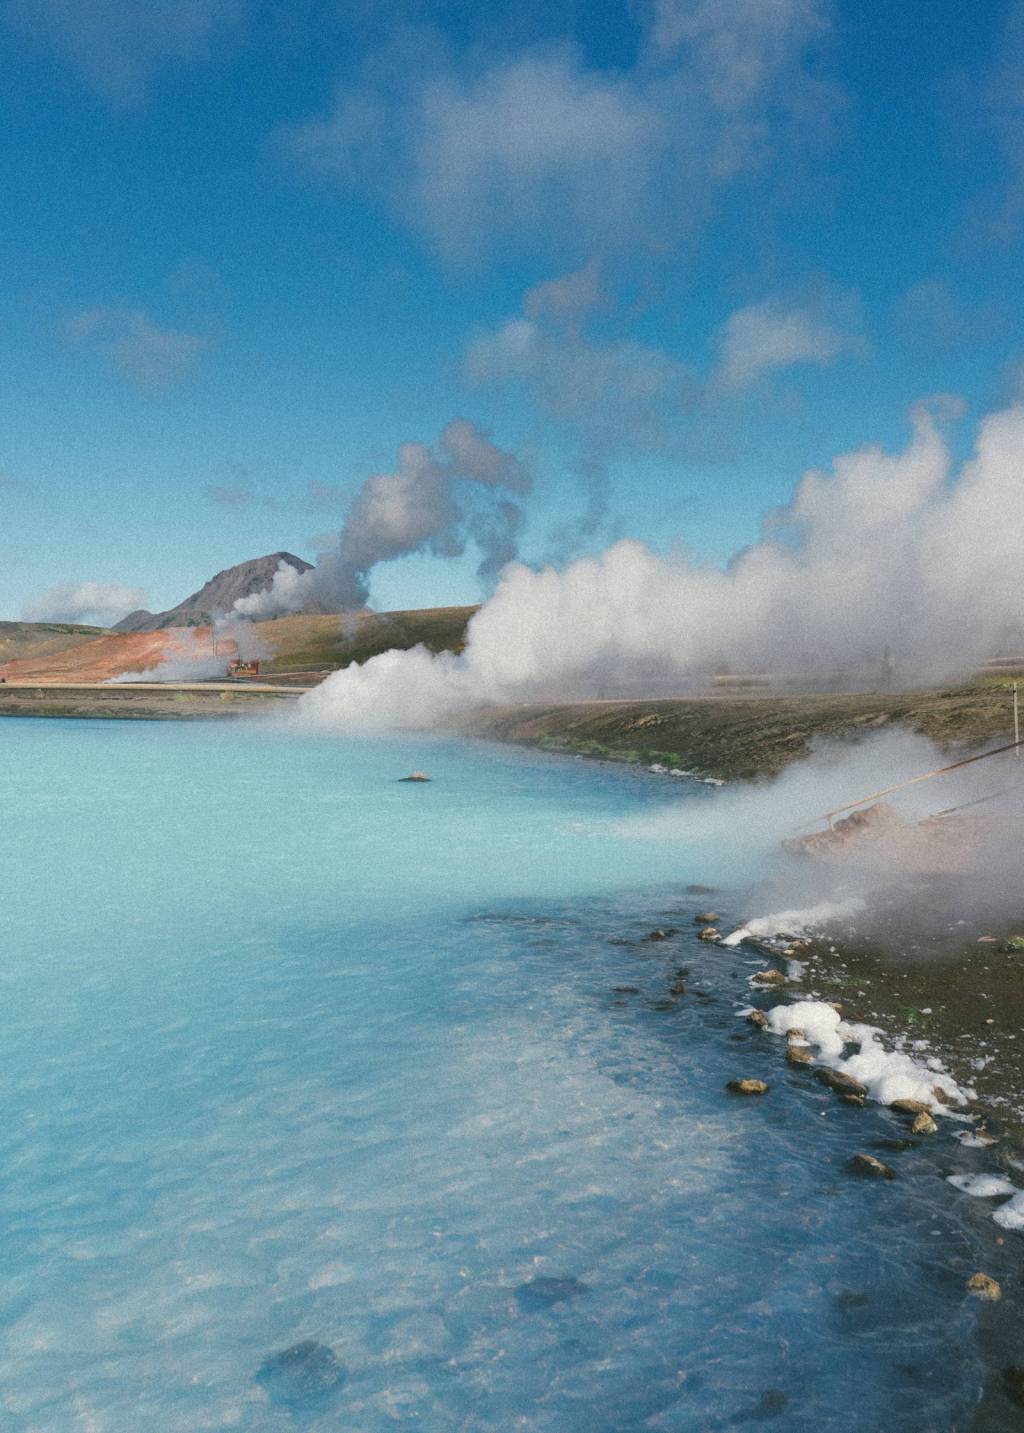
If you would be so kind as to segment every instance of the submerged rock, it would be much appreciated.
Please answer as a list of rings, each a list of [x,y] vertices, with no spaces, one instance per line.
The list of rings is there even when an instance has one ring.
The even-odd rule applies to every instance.
[[[938,1125],[932,1117],[927,1111],[923,1111],[916,1116],[911,1127],[911,1133],[918,1135],[929,1135],[938,1132]]]
[[[966,1287],[970,1294],[982,1300],[989,1301],[998,1301],[1002,1296],[1002,1290],[998,1281],[983,1273],[977,1272],[968,1279]]]
[[[891,1180],[896,1178],[895,1171],[874,1156],[868,1154],[858,1153],[853,1156],[849,1162],[850,1172],[870,1177]]]
[[[667,940],[678,934],[678,929],[670,927],[668,928],[659,928],[650,932],[644,939],[649,942],[659,942]]]
[[[613,993],[622,994],[640,994],[640,987],[629,985],[621,985],[613,987]]]
[[[686,886],[686,893],[692,895],[708,895],[716,893],[716,888],[710,886],[697,883],[691,883]]]
[[[843,1093],[840,1098],[843,1102],[857,1108],[863,1109],[865,1105],[865,1096],[860,1094],[852,1093]]]
[[[823,1068],[818,1071],[818,1078],[830,1088],[842,1094],[852,1094],[862,1096],[867,1096],[867,1087],[850,1075],[844,1072],[827,1068]]]
[[[589,1292],[589,1285],[571,1276],[539,1276],[520,1285],[513,1291],[517,1300],[523,1308],[530,1310],[546,1308],[579,1296]]]
[[[758,1079],[744,1078],[730,1081],[726,1087],[730,1092],[746,1096],[767,1094],[770,1090],[767,1083]]]
[[[331,1348],[312,1339],[302,1341],[268,1357],[255,1374],[256,1381],[265,1388],[272,1402],[285,1405],[299,1404],[323,1398],[341,1386],[346,1376],[345,1371]]]
[[[1017,1365],[1011,1365],[1004,1368],[1003,1373],[1004,1386],[1009,1398],[1019,1405],[1024,1406],[1024,1367]]]

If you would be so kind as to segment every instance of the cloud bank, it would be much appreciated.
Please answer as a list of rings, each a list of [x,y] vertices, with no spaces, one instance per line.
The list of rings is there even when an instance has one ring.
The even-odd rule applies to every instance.
[[[739,309],[729,316],[719,336],[720,359],[711,384],[728,394],[752,387],[762,378],[782,369],[809,364],[827,366],[845,353],[859,351],[863,346],[849,312],[851,301],[792,303],[772,297]],[[829,308],[848,312],[830,312]]]
[[[638,542],[620,542],[599,557],[577,561],[561,572],[511,565],[493,597],[473,618],[462,655],[390,652],[335,674],[300,702],[307,719],[340,726],[427,725],[479,704],[684,693],[700,689],[717,670],[770,671],[819,687],[878,687],[886,648],[892,649],[900,685],[924,684],[969,671],[1006,640],[1021,642],[1024,614],[1017,564],[1020,532],[1024,530],[1024,405],[991,414],[980,424],[973,456],[957,471],[940,425],[942,403],[915,409],[911,442],[897,454],[873,445],[839,457],[830,472],[809,471],[762,539],[736,556],[726,570],[692,561],[662,558]]]
[[[204,59],[236,25],[243,12],[242,0],[114,0],[11,0],[3,17],[23,33],[63,55],[93,89],[117,107],[132,106],[144,100],[155,72],[167,65],[179,65]]]
[[[200,334],[162,327],[155,322],[145,310],[138,308],[96,307],[78,311],[67,320],[65,330],[68,342],[102,358],[123,378],[144,391],[154,391],[171,387],[182,381],[192,372],[203,353],[212,347],[211,339]]]
[[[283,137],[284,153],[303,168],[382,198],[449,258],[474,258],[499,241],[589,252],[637,246],[648,250],[699,225],[723,187],[740,174],[777,159],[780,148],[820,131],[833,97],[814,75],[810,52],[829,26],[826,0],[658,0],[642,7],[637,56],[629,68],[594,68],[573,45],[546,46],[509,56],[472,53],[456,60],[432,33],[406,33],[357,73],[343,76],[331,112],[290,129]]]
[[[22,609],[22,619],[31,622],[81,623],[88,625],[108,626],[113,624],[132,611],[145,606],[147,598],[144,589],[113,583],[85,581],[57,584],[47,589],[28,601]]]

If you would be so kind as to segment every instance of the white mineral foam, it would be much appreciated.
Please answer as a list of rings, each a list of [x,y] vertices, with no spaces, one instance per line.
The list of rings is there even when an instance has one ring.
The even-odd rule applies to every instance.
[[[821,1001],[805,1000],[774,1007],[768,1012],[769,1026],[773,1033],[784,1036],[791,1027],[801,1029],[808,1043],[816,1049],[821,1063],[851,1076],[866,1087],[871,1098],[886,1105],[900,1099],[918,1100],[934,1111],[943,1111],[948,1103],[965,1104],[965,1095],[948,1074],[934,1064],[920,1062],[904,1051],[887,1050],[882,1042],[882,1033],[877,1027],[844,1021],[831,1005]],[[843,1059],[844,1049],[853,1043],[858,1047],[855,1053]],[[937,1087],[946,1097],[941,1101],[935,1094]]]
[[[1011,1181],[1000,1175],[979,1173],[947,1176],[948,1182],[961,1191],[977,1198],[990,1198],[1003,1195],[1011,1195],[1017,1193],[1017,1188]]]

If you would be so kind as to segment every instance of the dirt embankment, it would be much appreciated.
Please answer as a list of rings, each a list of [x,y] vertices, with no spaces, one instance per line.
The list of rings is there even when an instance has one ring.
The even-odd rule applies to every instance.
[[[951,750],[978,746],[1012,732],[1012,673],[985,674],[960,687],[916,692],[822,695],[717,694],[696,698],[525,705],[476,713],[463,726],[474,734],[548,750],[649,765],[656,763],[722,779],[751,779],[773,775],[806,754],[814,739],[851,737],[890,725],[906,725]]]
[[[107,633],[63,648],[32,649],[25,655],[0,663],[0,677],[7,682],[30,682],[46,685],[74,682],[102,682],[130,671],[143,671],[161,664],[168,653],[170,634],[165,631],[126,634]],[[208,628],[204,636],[208,641]]]
[[[187,720],[233,718],[285,710],[301,693],[302,687],[293,691],[223,684],[152,687],[147,688],[124,685],[82,687],[52,684],[45,685],[0,685],[0,717],[46,717],[92,719]]]

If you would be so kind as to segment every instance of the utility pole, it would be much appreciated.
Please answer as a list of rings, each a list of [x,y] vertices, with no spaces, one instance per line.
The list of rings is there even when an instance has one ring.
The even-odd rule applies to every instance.
[[[1019,684],[1016,679],[1013,683],[1014,738],[1015,742],[1015,758],[1020,760],[1020,732],[1019,709]]]

